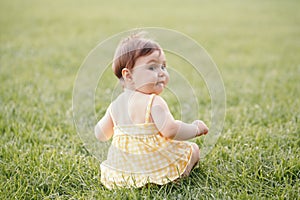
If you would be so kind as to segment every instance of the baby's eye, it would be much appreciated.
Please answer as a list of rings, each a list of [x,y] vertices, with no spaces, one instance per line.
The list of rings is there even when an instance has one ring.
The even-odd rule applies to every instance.
[[[150,70],[154,70],[155,68],[155,66],[149,66],[148,69]]]
[[[165,65],[161,65],[161,69],[164,70],[166,70],[166,66]]]

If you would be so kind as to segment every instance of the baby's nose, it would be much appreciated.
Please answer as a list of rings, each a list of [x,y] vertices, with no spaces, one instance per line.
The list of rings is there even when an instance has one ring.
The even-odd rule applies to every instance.
[[[164,76],[165,74],[161,69],[158,74],[160,77]]]

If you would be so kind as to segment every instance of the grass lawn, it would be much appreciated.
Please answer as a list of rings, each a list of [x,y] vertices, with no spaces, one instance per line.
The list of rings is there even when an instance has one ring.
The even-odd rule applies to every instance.
[[[236,0],[196,1],[168,1],[126,1],[122,4],[116,1],[75,1],[1,0],[0,5],[0,131],[1,136],[0,161],[0,199],[240,199],[299,199],[300,193],[300,122],[300,1],[294,0],[240,1]],[[139,189],[120,189],[111,191],[104,188],[100,181],[99,161],[86,149],[76,131],[72,117],[72,91],[77,72],[85,57],[99,42],[116,33],[134,28],[149,26],[170,28],[187,34],[203,46],[210,54],[220,70],[226,90],[227,101],[225,125],[222,134],[213,150],[189,176],[178,183],[171,183],[160,187],[150,186]]]

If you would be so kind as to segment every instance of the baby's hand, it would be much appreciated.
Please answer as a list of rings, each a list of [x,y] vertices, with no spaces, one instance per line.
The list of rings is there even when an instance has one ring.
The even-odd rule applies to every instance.
[[[197,136],[205,135],[207,134],[209,129],[208,128],[204,122],[200,120],[195,120],[192,124],[196,125],[198,127],[198,131],[196,135]]]

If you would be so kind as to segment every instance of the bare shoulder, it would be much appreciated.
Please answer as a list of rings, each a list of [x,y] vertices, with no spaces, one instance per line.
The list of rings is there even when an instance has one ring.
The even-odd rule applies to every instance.
[[[153,100],[152,106],[160,106],[164,108],[168,108],[168,106],[166,102],[161,96],[157,95],[156,95]]]
[[[123,94],[125,93],[122,93],[118,95],[111,103],[111,106],[112,104],[115,108],[117,105],[117,108],[119,104],[125,104],[123,103],[127,101],[126,97],[127,96]]]
[[[124,96],[125,95],[121,94],[115,98],[110,104],[108,108],[111,112],[112,113],[116,113],[117,109],[118,111],[119,109],[123,103],[121,102],[127,102],[124,100]]]

